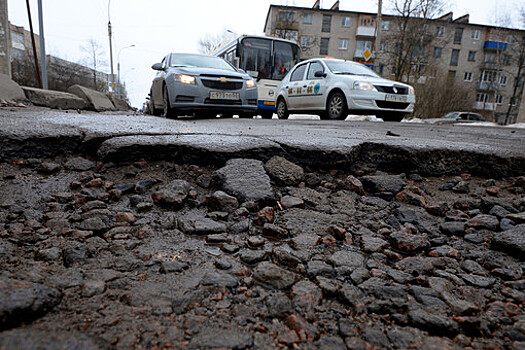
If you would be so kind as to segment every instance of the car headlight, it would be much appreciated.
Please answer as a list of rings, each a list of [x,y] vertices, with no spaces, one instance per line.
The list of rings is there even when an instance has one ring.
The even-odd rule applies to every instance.
[[[371,83],[360,81],[355,81],[353,85],[353,89],[356,90],[373,91],[377,91],[377,90]]]
[[[411,85],[409,88],[409,95],[415,95],[415,90]]]
[[[246,81],[246,86],[249,88],[251,88],[255,86],[255,81],[252,79],[250,79]]]
[[[196,84],[196,78],[193,76],[182,74],[176,74],[174,75],[175,81],[185,84]]]

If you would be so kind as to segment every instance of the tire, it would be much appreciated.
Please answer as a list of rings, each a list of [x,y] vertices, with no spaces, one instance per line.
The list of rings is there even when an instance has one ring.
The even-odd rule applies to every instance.
[[[401,122],[401,120],[403,120],[406,114],[401,112],[383,112],[385,113],[377,114],[376,113],[376,117],[381,118],[386,122]]]
[[[328,99],[326,113],[325,112],[326,119],[333,120],[344,120],[348,116],[348,112],[345,95],[339,91],[332,94]]]
[[[169,96],[167,86],[164,86],[163,93],[163,104],[162,117],[171,118],[177,117],[175,112],[171,107],[170,103],[169,102]]]
[[[282,98],[280,98],[277,102],[277,113],[278,119],[287,119],[289,118],[289,114],[287,106],[285,100]]]
[[[264,112],[262,113],[261,114],[261,118],[264,119],[272,119],[273,115],[273,112]]]

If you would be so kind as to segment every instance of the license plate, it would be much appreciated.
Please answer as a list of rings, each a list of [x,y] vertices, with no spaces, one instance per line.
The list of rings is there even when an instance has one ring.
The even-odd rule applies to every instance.
[[[231,92],[227,92],[211,91],[210,94],[210,99],[217,100],[237,100],[240,98],[240,94],[238,93]]]
[[[392,102],[407,102],[407,97],[408,96],[404,95],[386,94],[385,99],[385,101]]]

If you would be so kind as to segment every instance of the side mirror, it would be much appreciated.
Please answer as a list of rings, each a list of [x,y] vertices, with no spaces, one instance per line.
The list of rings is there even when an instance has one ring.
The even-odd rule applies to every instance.
[[[151,68],[154,70],[155,70],[159,71],[164,70],[162,64],[163,63],[156,63],[154,64],[153,64]]]
[[[319,78],[323,78],[327,76],[327,74],[321,71],[316,71],[314,74],[314,76]]]

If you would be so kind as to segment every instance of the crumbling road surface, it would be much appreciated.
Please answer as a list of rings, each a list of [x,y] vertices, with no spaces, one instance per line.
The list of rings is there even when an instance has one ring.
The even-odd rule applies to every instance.
[[[256,120],[166,120],[152,117],[36,111],[29,113],[0,111],[0,349],[46,348],[97,349],[165,348],[182,349],[262,349],[285,348],[316,349],[427,349],[492,348],[519,349],[525,346],[525,283],[523,277],[525,249],[525,132],[515,129],[341,122]]]

